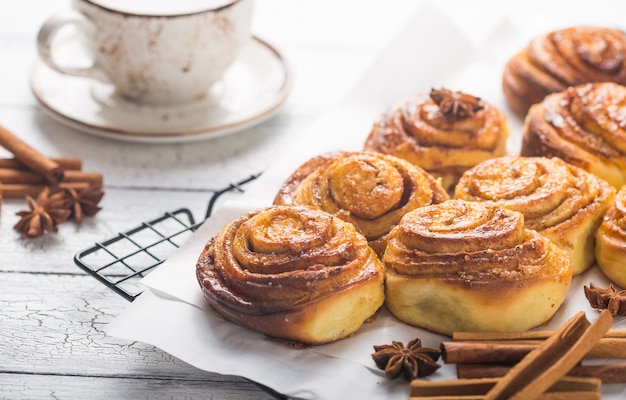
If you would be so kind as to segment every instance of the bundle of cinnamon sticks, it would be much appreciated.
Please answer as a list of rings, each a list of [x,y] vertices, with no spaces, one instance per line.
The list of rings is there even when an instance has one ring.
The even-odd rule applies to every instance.
[[[4,148],[13,154],[13,158],[0,158],[0,205],[3,198],[32,196],[36,197],[46,186],[54,188],[69,188],[80,189],[92,187],[102,188],[103,182],[102,174],[95,172],[87,172],[82,170],[82,160],[78,158],[51,158],[47,157],[26,143],[16,135],[4,127],[0,125],[0,146]]]
[[[451,400],[526,400],[537,399],[566,400],[600,399],[600,387],[602,382],[624,382],[624,374],[605,374],[601,368],[582,368],[580,363],[583,358],[596,357],[624,357],[623,332],[610,330],[613,320],[609,310],[602,310],[595,322],[590,323],[582,311],[572,318],[556,331],[523,333],[460,333],[453,335],[453,340],[441,343],[443,362],[457,364],[458,380],[430,381],[414,380],[411,384],[410,400],[442,399]]]
[[[504,375],[517,363],[549,337],[554,332],[550,331],[530,331],[532,332],[501,333],[479,332],[460,332],[453,334],[452,341],[445,341],[441,344],[443,360],[447,363],[456,364],[458,378],[474,378],[499,377]],[[610,330],[583,356],[589,363],[585,364],[579,363],[568,372],[568,376],[591,377],[597,378],[606,383],[626,383],[626,362],[621,361],[597,363],[590,360],[608,359],[613,360],[626,359],[626,330]]]

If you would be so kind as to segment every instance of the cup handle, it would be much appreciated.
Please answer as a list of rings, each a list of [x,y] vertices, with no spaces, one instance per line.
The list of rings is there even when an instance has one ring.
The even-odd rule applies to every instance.
[[[85,67],[76,67],[61,65],[55,61],[54,52],[54,41],[61,29],[66,26],[73,25],[91,41],[94,34],[95,28],[92,22],[81,13],[73,11],[69,11],[62,14],[54,15],[48,18],[41,27],[37,36],[37,48],[40,58],[51,68],[59,73],[92,78],[107,82],[109,80],[103,70],[98,67],[94,59],[91,66]]]

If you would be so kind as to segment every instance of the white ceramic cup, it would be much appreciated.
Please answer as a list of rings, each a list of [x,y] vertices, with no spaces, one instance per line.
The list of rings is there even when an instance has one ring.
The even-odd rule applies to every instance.
[[[193,100],[205,96],[212,84],[218,81],[235,59],[238,51],[250,38],[250,28],[252,16],[252,0],[73,0],[73,10],[48,18],[39,31],[37,42],[39,56],[50,67],[60,73],[86,77],[111,83],[120,95],[139,102],[168,104]],[[55,56],[58,47],[55,43],[55,39],[62,42],[60,33],[66,26],[73,26],[81,35],[71,35],[77,40],[86,40],[86,46],[79,47],[91,61],[91,65],[84,67],[59,62]]]

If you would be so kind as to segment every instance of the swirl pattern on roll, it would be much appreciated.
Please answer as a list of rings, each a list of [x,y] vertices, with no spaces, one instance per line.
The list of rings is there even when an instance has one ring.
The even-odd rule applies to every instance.
[[[565,253],[547,239],[536,232],[525,228],[523,214],[489,202],[484,203],[450,200],[440,204],[421,208],[408,213],[390,233],[383,261],[386,267],[386,303],[391,312],[405,322],[439,332],[448,334],[456,330],[525,330],[544,322],[553,314],[564,299],[571,280],[572,272],[571,260]],[[532,307],[534,311],[530,312],[523,307]]]
[[[626,183],[626,87],[613,83],[605,82],[571,87],[561,92],[550,95],[541,103],[532,107],[527,116],[523,132],[521,156],[535,156],[558,157],[590,172],[605,180],[618,189]]]
[[[304,206],[273,206],[245,214],[224,227],[206,246],[197,263],[197,277],[210,304],[226,317],[240,324],[274,336],[311,343],[337,340],[335,336],[317,338],[314,332],[305,332],[300,335],[297,327],[289,326],[281,328],[289,318],[293,324],[304,315],[312,319],[323,302],[346,293],[360,285],[371,285],[372,295],[364,294],[365,298],[357,306],[367,308],[367,303],[371,301],[369,313],[356,323],[356,329],[367,317],[371,316],[382,303],[382,279],[383,267],[364,237],[357,233],[352,225],[319,210]]]
[[[390,237],[384,260],[386,267],[403,275],[419,275],[440,274],[444,276],[456,275],[465,280],[475,280],[480,275],[490,275],[499,279],[509,279],[527,274],[535,274],[544,268],[533,261],[541,258],[544,246],[533,237],[527,235],[522,214],[499,207],[455,200],[451,200],[437,206],[422,208],[406,215]],[[520,262],[520,255],[522,255],[526,263]]]
[[[515,111],[525,114],[532,105],[541,102],[546,95],[564,90],[568,87],[586,83],[603,82],[614,82],[626,85],[626,35],[620,30],[605,27],[591,26],[577,26],[551,32],[536,37],[506,64],[503,76],[503,88],[507,101]]]
[[[626,288],[626,265],[624,261],[626,258],[626,186],[618,192],[614,202],[605,215],[596,235],[596,242],[595,253],[598,264],[600,268],[608,278],[622,288]]]
[[[463,172],[468,168],[490,158],[504,155],[508,133],[508,127],[505,115],[496,108],[484,101],[479,99],[482,108],[461,118],[443,112],[441,107],[428,95],[422,94],[402,101],[392,107],[375,122],[363,148],[368,151],[375,151],[396,156],[421,167],[438,178],[442,178],[444,189],[450,190]]]
[[[526,227],[537,231],[550,239],[557,245],[570,254],[574,265],[574,275],[580,274],[594,263],[593,250],[593,238],[603,216],[614,199],[615,190],[604,181],[581,169],[556,158],[507,156],[486,161],[467,171],[460,180],[455,191],[455,198],[470,201],[491,201],[510,209],[524,214]]]
[[[381,255],[384,248],[384,237],[404,214],[418,207],[438,203],[450,197],[434,178],[422,169],[396,157],[372,152],[335,152],[313,158],[298,168],[284,183],[275,198],[274,204],[295,204],[308,205],[337,216],[355,225],[358,231],[364,235]]]

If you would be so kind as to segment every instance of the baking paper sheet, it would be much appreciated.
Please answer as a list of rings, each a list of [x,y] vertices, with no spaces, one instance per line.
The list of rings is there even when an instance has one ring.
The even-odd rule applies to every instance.
[[[217,373],[242,376],[272,388],[289,396],[308,399],[334,399],[357,398],[380,399],[408,399],[408,384],[402,380],[388,381],[371,360],[374,345],[389,343],[394,340],[405,342],[419,336],[425,346],[436,347],[446,338],[399,322],[383,309],[374,322],[365,324],[355,336],[327,345],[297,350],[226,321],[206,305],[195,277],[195,263],[206,242],[225,225],[245,212],[270,205],[279,187],[291,172],[310,157],[332,150],[360,150],[376,116],[398,100],[418,92],[428,92],[432,87],[464,91],[478,96],[507,112],[500,86],[502,68],[507,59],[535,33],[505,19],[485,21],[482,27],[492,29],[477,46],[472,37],[433,5],[425,4],[415,14],[342,102],[318,120],[292,144],[288,144],[284,156],[250,186],[242,197],[224,204],[190,239],[185,245],[143,281],[149,288],[107,327],[106,331],[113,336],[149,343],[200,369]],[[582,309],[592,321],[597,314],[584,299],[582,287],[590,282],[606,286],[610,282],[595,268],[573,280],[568,298],[545,329],[555,329]],[[511,132],[508,150],[512,155],[519,150],[522,120],[508,113]],[[603,385],[603,398],[609,399],[626,397],[626,385]],[[456,377],[453,365],[445,365],[428,379],[451,379]],[[569,21],[561,21],[558,26],[532,26],[538,32],[563,26]],[[616,320],[615,327],[622,325],[622,319]]]

